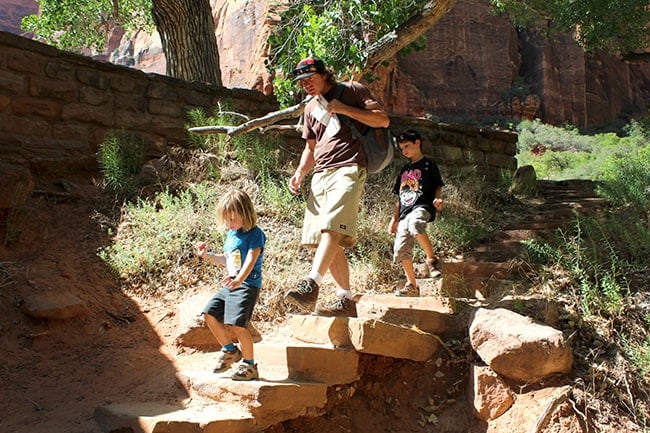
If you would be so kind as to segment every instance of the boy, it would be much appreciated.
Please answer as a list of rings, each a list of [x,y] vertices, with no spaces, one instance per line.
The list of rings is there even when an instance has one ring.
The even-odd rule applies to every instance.
[[[416,280],[412,257],[415,239],[426,255],[426,264],[431,277],[438,277],[441,273],[435,269],[437,259],[427,233],[427,223],[435,219],[436,211],[441,211],[443,205],[442,192],[443,182],[437,165],[432,159],[424,156],[421,149],[422,142],[420,134],[415,130],[407,129],[398,136],[396,141],[403,155],[410,160],[400,171],[395,183],[393,191],[398,197],[393,216],[389,225],[389,233],[395,235],[394,252],[394,262],[401,261],[407,280],[405,286],[394,293],[398,296],[420,296]]]

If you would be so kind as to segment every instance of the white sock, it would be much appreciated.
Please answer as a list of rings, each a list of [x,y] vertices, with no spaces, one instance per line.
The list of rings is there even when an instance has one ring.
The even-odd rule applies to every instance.
[[[321,285],[322,277],[318,272],[313,271],[309,273],[308,277],[312,279],[314,281],[320,286]]]
[[[352,300],[352,296],[350,291],[349,289],[337,288],[336,293],[337,297],[342,298],[346,298]]]

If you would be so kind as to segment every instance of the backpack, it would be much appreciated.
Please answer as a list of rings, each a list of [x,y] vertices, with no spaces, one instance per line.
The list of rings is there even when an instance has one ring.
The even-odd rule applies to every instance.
[[[354,138],[361,142],[366,156],[367,168],[369,173],[377,173],[384,169],[392,161],[394,154],[394,138],[389,128],[378,128],[366,127],[362,134],[356,127],[351,120],[346,116],[338,114],[338,116],[350,129]],[[338,83],[333,98],[338,100],[345,86]]]

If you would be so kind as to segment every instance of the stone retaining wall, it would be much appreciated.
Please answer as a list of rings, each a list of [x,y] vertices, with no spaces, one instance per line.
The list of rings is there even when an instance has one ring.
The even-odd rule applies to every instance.
[[[190,109],[202,108],[209,112],[220,103],[228,102],[237,111],[255,118],[279,109],[274,99],[256,91],[218,87],[199,83],[190,83],[157,74],[149,74],[133,69],[95,61],[89,58],[61,51],[49,46],[5,32],[0,32],[0,160],[28,167],[35,176],[56,176],[75,171],[95,172],[97,168],[96,153],[108,130],[123,130],[143,136],[149,144],[152,157],[163,155],[169,145],[187,145],[186,116]],[[475,166],[478,174],[487,181],[497,181],[500,170],[515,171],[516,134],[454,125],[440,124],[422,119],[392,116],[392,130],[397,132],[406,127],[417,127],[425,137],[429,152],[443,167]],[[298,133],[284,133],[287,144],[302,146]]]
[[[278,109],[275,102],[259,92],[211,86],[199,83],[190,83],[155,74],[147,74],[137,70],[98,61],[58,50],[52,47],[7,33],[0,32],[0,160],[28,165],[34,173],[57,173],[67,170],[96,170],[97,164],[95,155],[108,130],[123,130],[142,135],[152,146],[152,153],[164,153],[167,145],[183,145],[188,141],[185,126],[188,110],[200,107],[210,111],[220,102],[230,101],[237,111],[256,116]]]

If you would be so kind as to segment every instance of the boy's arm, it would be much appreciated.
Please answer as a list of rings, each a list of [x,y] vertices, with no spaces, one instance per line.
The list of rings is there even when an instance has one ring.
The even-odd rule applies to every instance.
[[[436,209],[436,210],[441,211],[443,206],[442,190],[442,186],[437,186],[435,190],[433,205]]]
[[[389,224],[388,230],[389,234],[395,234],[397,230],[397,227],[399,219],[399,215],[400,203],[398,199],[394,208],[394,212]]]
[[[196,251],[198,256],[204,260],[212,264],[221,265],[225,265],[226,263],[225,254],[215,254],[208,251],[208,246],[206,242],[202,241],[195,244]]]
[[[262,251],[262,247],[257,247],[259,248],[252,249],[247,252],[246,257],[243,263],[241,268],[236,277],[232,279],[228,278],[224,278],[224,285],[232,290],[233,289],[241,286],[248,276],[253,269],[256,262]]]
[[[203,255],[199,257],[201,257],[209,263],[217,265],[224,266],[226,265],[226,259],[224,254],[217,254],[209,252],[208,252]]]

